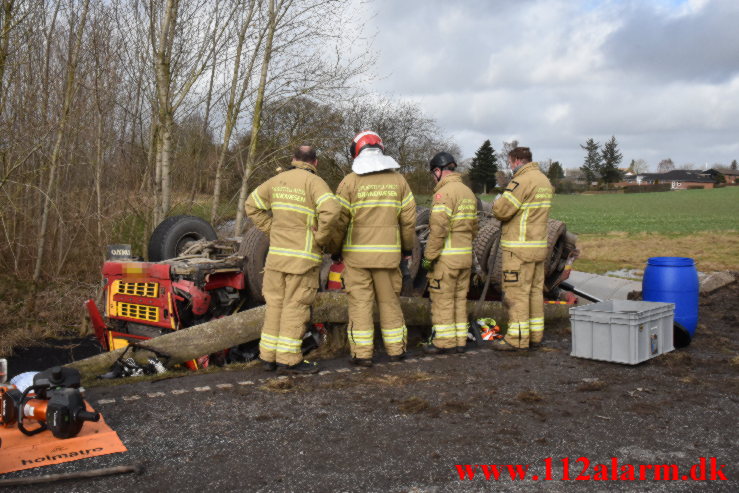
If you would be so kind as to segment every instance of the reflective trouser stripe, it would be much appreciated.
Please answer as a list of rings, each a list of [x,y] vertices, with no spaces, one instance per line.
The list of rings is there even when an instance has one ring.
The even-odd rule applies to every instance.
[[[515,323],[510,323],[508,328],[507,335],[514,337],[519,337],[523,336],[528,337],[529,333],[529,322],[521,322],[517,323],[513,322]]]
[[[260,357],[263,361],[274,362],[287,365],[294,365],[302,362],[302,343],[307,324],[310,319],[310,305],[315,297],[318,278],[318,268],[315,267],[304,274],[290,274],[268,269],[264,271],[263,286],[262,291],[266,302],[266,306],[260,344]]]
[[[270,350],[277,350],[277,346],[279,338],[270,334],[262,333],[260,340],[260,347]]]
[[[467,334],[469,330],[469,323],[459,323],[455,324],[456,333],[456,337],[458,338],[462,337],[466,337]]]
[[[544,328],[544,320],[543,316],[538,318],[533,318],[529,319],[529,323],[530,331],[533,332],[543,332]]]
[[[452,338],[456,337],[455,325],[433,325],[432,328],[433,339]]]
[[[278,339],[276,350],[277,352],[292,353],[297,353],[301,352],[302,340],[281,336]]]
[[[347,264],[343,274],[347,290],[349,321],[347,329],[351,355],[356,358],[363,359],[372,358],[374,329],[373,310],[375,304],[379,313],[380,327],[386,329],[382,332],[384,345],[388,355],[392,356],[402,354],[405,350],[404,329],[405,324],[398,294],[402,285],[402,278],[398,267],[387,269],[372,269],[356,268]]]
[[[349,336],[354,344],[359,345],[373,345],[373,340],[374,330],[359,330],[353,329],[349,331]]]
[[[381,329],[383,340],[386,343],[401,342],[407,339],[407,327],[403,326],[395,329]]]

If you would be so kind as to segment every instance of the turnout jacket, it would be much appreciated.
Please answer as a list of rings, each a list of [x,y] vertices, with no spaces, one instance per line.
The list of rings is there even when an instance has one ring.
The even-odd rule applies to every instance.
[[[401,258],[401,251],[411,251],[415,245],[416,207],[414,197],[404,177],[392,169],[363,175],[351,173],[344,178],[337,188],[336,197],[342,208],[338,229],[338,234],[343,237],[342,255],[347,265],[358,268],[398,268]]]
[[[546,176],[540,170],[537,162],[531,162],[519,168],[515,173],[502,195],[493,205],[493,213],[502,223],[502,232],[500,244],[500,248],[505,251],[511,251],[522,260],[536,262],[545,260],[547,255],[547,226],[553,191],[551,184]]]
[[[429,225],[430,231],[425,250],[424,257],[432,261],[438,259],[450,268],[455,269],[463,269],[472,267],[472,243],[478,229],[477,202],[475,195],[463,182],[459,173],[454,172],[443,177],[437,184],[434,189],[433,203],[430,216]]]
[[[269,237],[270,245],[265,268],[291,274],[303,274],[322,263],[322,249],[328,246],[340,212],[339,204],[325,181],[316,175],[315,165],[300,161],[292,161],[292,169],[282,172],[266,181],[255,189],[248,198],[245,204],[246,213],[256,226]]]

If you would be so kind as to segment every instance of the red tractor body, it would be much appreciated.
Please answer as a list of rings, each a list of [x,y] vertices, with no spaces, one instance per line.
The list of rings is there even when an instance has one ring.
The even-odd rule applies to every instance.
[[[205,257],[172,259],[156,263],[124,260],[106,261],[102,269],[104,293],[104,319],[91,299],[86,303],[97,337],[105,350],[113,350],[125,347],[132,341],[144,340],[234,313],[246,305],[245,277],[241,267],[242,257],[230,256],[223,259],[213,259]]]

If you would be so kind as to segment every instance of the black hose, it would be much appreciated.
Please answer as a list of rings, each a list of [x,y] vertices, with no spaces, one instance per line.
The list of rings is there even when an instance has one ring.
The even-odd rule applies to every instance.
[[[582,291],[576,288],[568,282],[564,281],[557,286],[560,288],[573,293],[576,295],[595,303],[601,302],[603,300]]]

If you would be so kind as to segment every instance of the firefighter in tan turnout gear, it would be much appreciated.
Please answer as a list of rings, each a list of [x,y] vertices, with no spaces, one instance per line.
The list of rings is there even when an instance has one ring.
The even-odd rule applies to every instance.
[[[295,150],[293,161],[287,169],[257,187],[248,198],[245,205],[247,215],[262,232],[269,236],[270,244],[264,271],[263,293],[267,306],[260,341],[260,357],[266,370],[278,369],[282,373],[314,373],[319,370],[316,364],[303,361],[301,345],[310,317],[310,307],[315,298],[319,283],[319,270],[322,260],[322,249],[328,247],[340,213],[340,207],[329,187],[316,173],[317,160],[315,151],[310,146],[302,146]]]
[[[502,223],[502,234],[500,244],[502,256],[504,299],[509,311],[509,324],[505,338],[493,343],[493,349],[504,350],[527,349],[541,344],[544,328],[543,294],[544,276],[544,264],[547,254],[547,225],[553,191],[551,184],[532,157],[530,148],[518,147],[509,152],[509,163],[514,174],[503,194],[493,205],[493,213]]]
[[[382,338],[388,354],[394,362],[405,357],[407,333],[399,298],[402,282],[400,267],[401,257],[408,260],[415,242],[416,204],[412,193],[404,177],[395,171],[400,166],[393,158],[384,155],[384,146],[378,134],[367,130],[357,135],[351,144],[350,153],[353,158],[352,171],[339,185],[336,194],[342,210],[338,233],[344,237],[341,253],[345,265],[344,278],[348,297],[349,311],[348,337],[353,363],[362,366],[372,366],[374,329],[373,305],[376,300],[379,309]]]
[[[429,342],[424,348],[424,352],[432,354],[440,354],[451,351],[464,352],[469,328],[467,310],[467,295],[469,287],[472,262],[472,241],[478,230],[477,203],[474,193],[462,182],[461,175],[454,171],[457,165],[453,155],[441,151],[430,160],[430,169],[437,183],[434,189],[433,202],[429,223],[430,230],[424,254],[423,266],[428,272],[428,287],[431,300],[432,324],[432,334]]]

